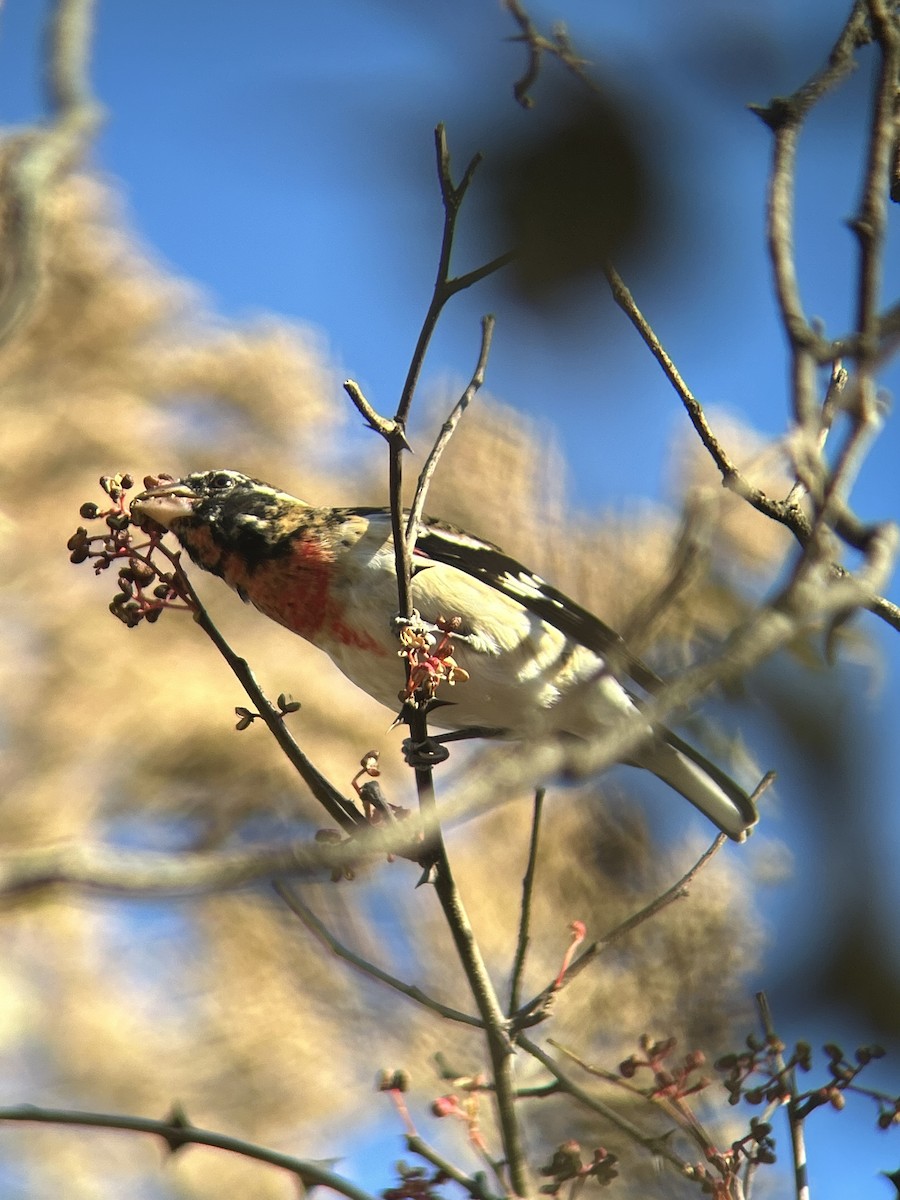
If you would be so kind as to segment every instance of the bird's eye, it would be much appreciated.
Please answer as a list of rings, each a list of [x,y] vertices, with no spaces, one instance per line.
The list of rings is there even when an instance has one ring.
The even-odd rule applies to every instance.
[[[227,490],[234,486],[235,479],[229,473],[221,472],[211,476],[208,483],[209,487],[216,490]]]

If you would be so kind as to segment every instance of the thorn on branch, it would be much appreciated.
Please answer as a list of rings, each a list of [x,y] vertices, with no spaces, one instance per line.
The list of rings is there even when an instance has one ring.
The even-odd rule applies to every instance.
[[[797,118],[796,107],[791,98],[779,97],[774,97],[767,105],[752,103],[747,105],[748,110],[759,118],[773,133],[777,133],[785,127],[793,123]]]
[[[163,1141],[167,1144],[169,1155],[173,1155],[186,1144],[190,1144],[194,1139],[186,1132],[192,1128],[192,1124],[189,1120],[183,1107],[177,1101],[170,1110],[165,1119],[167,1127],[166,1131],[160,1134]]]

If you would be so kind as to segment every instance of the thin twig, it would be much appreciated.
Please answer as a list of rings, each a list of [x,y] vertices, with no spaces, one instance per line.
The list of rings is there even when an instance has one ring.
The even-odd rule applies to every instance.
[[[796,499],[796,490],[786,501],[776,501],[750,483],[727,453],[709,424],[702,406],[689,388],[636,303],[630,291],[613,267],[607,267],[607,276],[614,299],[629,319],[657,360],[684,405],[694,427],[722,476],[723,485],[747,501],[753,508],[787,528],[803,548],[807,547],[813,534],[813,524]],[[864,526],[849,513],[842,513],[836,521],[836,532],[852,547],[865,553],[875,530],[872,526]],[[877,593],[864,600],[865,608],[900,632],[900,607]],[[830,566],[838,577],[846,576],[845,567],[835,562]],[[810,486],[824,491],[824,485],[811,481]]]
[[[847,498],[881,421],[875,390],[875,373],[880,347],[881,322],[878,310],[887,222],[887,198],[890,162],[894,141],[894,104],[900,66],[900,31],[896,16],[889,17],[880,0],[869,0],[871,32],[882,53],[869,128],[869,145],[858,211],[850,223],[860,248],[857,276],[857,343],[853,356],[857,369],[852,381],[851,402],[843,404],[851,418],[851,427],[821,494],[816,494],[818,505],[816,520],[819,529],[838,528],[840,519],[848,515]],[[833,374],[822,416],[822,424],[835,407]]]
[[[410,582],[412,573],[411,553],[404,525],[402,498],[402,456],[408,445],[405,435],[412,403],[430,341],[445,306],[452,296],[498,270],[510,260],[508,255],[501,256],[455,279],[450,274],[456,224],[460,208],[482,158],[479,152],[470,160],[458,186],[453,182],[449,149],[444,125],[439,123],[434,132],[436,161],[444,218],[436,276],[431,298],[413,351],[390,434],[386,435],[389,443],[389,490],[391,499],[392,527],[398,584],[399,612],[402,617],[411,618],[413,610]]]
[[[7,896],[57,884],[132,895],[183,895],[221,891],[269,880],[277,876],[320,874],[358,867],[361,861],[388,853],[386,840],[367,829],[364,837],[333,843],[299,839],[286,844],[253,846],[236,850],[162,852],[143,849],[137,851],[100,843],[77,842],[31,847],[0,855],[0,895]]]
[[[246,660],[235,653],[212,619],[182,565],[182,552],[170,550],[162,541],[153,544],[154,550],[165,557],[172,565],[179,593],[191,608],[194,620],[212,642],[243,687],[256,709],[255,715],[262,719],[297,772],[326,811],[347,833],[367,826],[364,815],[314,765],[301,749],[288,730],[284,720],[284,713],[270,703],[257,682]]]
[[[868,0],[869,25],[881,59],[872,107],[866,164],[858,212],[850,224],[856,235],[859,249],[857,280],[857,343],[855,355],[856,371],[853,381],[853,402],[849,412],[852,424],[837,461],[830,474],[818,519],[820,527],[828,525],[837,528],[839,519],[847,514],[850,490],[874,436],[881,426],[875,374],[880,354],[880,321],[878,307],[882,279],[891,165],[895,139],[895,109],[900,58],[900,29],[896,12],[889,14],[882,0]]]
[[[726,836],[720,833],[687,872],[672,886],[640,910],[605,934],[598,942],[598,952],[606,949],[620,940],[639,926],[657,915],[671,904],[689,895],[691,887],[700,873],[717,854],[727,842]],[[582,969],[580,965],[583,954],[570,968],[566,978],[567,983],[571,975]],[[767,777],[770,781],[775,776],[771,775]]]
[[[855,50],[871,37],[866,0],[857,0],[833,48],[826,65],[789,97],[774,99],[768,107],[750,106],[772,131],[774,141],[768,191],[767,237],[776,295],[782,322],[789,342],[791,361],[791,388],[794,419],[801,432],[804,445],[805,482],[813,494],[823,491],[828,470],[820,439],[820,414],[816,400],[816,367],[821,360],[822,340],[804,313],[797,280],[793,233],[794,219],[794,188],[798,142],[803,123],[814,105],[855,67]],[[866,331],[875,339],[877,335],[874,328]]]
[[[868,0],[871,33],[882,54],[870,121],[866,168],[858,211],[850,224],[857,237],[859,256],[857,287],[857,331],[854,357],[856,365],[850,401],[842,397],[852,424],[833,468],[826,473],[820,445],[816,463],[810,463],[808,448],[806,467],[811,467],[815,483],[824,476],[824,486],[811,489],[817,502],[816,520],[807,553],[824,553],[831,531],[852,516],[847,501],[858,472],[882,421],[876,394],[875,372],[880,351],[880,322],[878,304],[883,266],[890,165],[894,139],[894,107],[900,58],[900,31],[895,14],[889,17],[881,0]],[[835,403],[828,401],[834,389],[831,384],[822,413],[826,416]]]
[[[549,1044],[588,1073],[644,1101],[651,1106],[659,1108],[665,1115],[676,1122],[694,1141],[704,1155],[714,1144],[714,1140],[705,1129],[691,1108],[681,1099],[668,1097],[663,1093],[647,1092],[617,1073],[589,1063],[569,1049],[553,1039],[549,1039]]]
[[[779,1050],[775,1055],[776,1065],[788,1088],[787,1110],[794,1167],[794,1175],[797,1200],[809,1200],[809,1189],[805,1140],[803,1121],[798,1112],[796,1079],[794,1071],[786,1072],[783,1055]],[[779,1044],[766,994],[761,991],[755,995],[762,1025],[768,1042],[772,1046]]]
[[[876,403],[866,401],[860,392],[857,397],[856,408],[851,426],[828,478],[816,517],[816,524],[837,528],[841,516],[848,513],[847,499],[873,441],[883,424],[881,414]],[[861,379],[858,373],[855,381],[861,386]]]
[[[534,102],[530,94],[531,90],[538,78],[543,54],[548,47],[545,40],[539,33],[536,27],[518,0],[504,0],[505,5],[520,29],[520,40],[527,46],[528,56],[526,66],[521,76],[513,85],[513,93],[516,100],[523,108],[531,108]]]
[[[405,1140],[407,1150],[430,1163],[443,1175],[463,1188],[475,1200],[508,1200],[508,1197],[499,1197],[488,1188],[485,1176],[480,1173],[474,1176],[467,1175],[440,1154],[418,1134],[408,1134]]]
[[[513,1029],[519,1029],[533,1025],[543,1020],[547,1014],[549,1006],[562,988],[567,986],[579,975],[605,950],[676,901],[685,898],[697,876],[728,840],[720,833],[689,870],[675,883],[641,909],[588,946],[572,963],[561,981],[554,980],[539,993],[514,1013],[512,1017]]]
[[[363,816],[353,802],[347,798],[319,771],[299,746],[287,728],[283,717],[268,700],[256,681],[246,660],[233,653],[206,612],[202,610],[195,619],[215,644],[252,701],[259,715],[292,765],[331,818],[348,832],[356,830],[365,823]]]
[[[512,970],[507,1012],[512,1016],[519,1006],[519,997],[523,972],[529,943],[530,922],[537,863],[537,856],[544,799],[546,789],[538,788],[534,796],[528,858],[525,874],[522,883],[522,893],[517,941]]]
[[[702,406],[686,383],[649,323],[644,316],[622,278],[613,266],[607,265],[605,272],[614,300],[629,319],[656,360],[679,397],[700,439],[722,476],[723,485],[742,497],[761,513],[789,526],[795,534],[808,533],[809,523],[801,509],[789,513],[782,503],[772,500],[763,492],[750,483],[727,453],[710,426]]]
[[[414,553],[417,531],[423,512],[428,489],[441,457],[463,415],[477,392],[483,384],[493,333],[495,321],[492,315],[482,317],[482,334],[478,361],[471,379],[463,394],[445,421],[420,473],[414,497],[410,508],[406,526],[406,536],[409,556]]]
[[[395,419],[402,430],[406,428],[412,402],[428,346],[444,306],[452,296],[506,265],[510,260],[510,254],[502,255],[488,263],[455,279],[450,276],[452,251],[457,218],[463,201],[482,157],[479,152],[469,161],[459,185],[454,185],[445,127],[439,123],[434,132],[438,175],[444,212],[444,219],[437,271],[431,300],[420,330],[403,387]]]
[[[525,109],[533,107],[534,101],[530,93],[537,80],[544,53],[552,55],[590,90],[595,92],[599,91],[598,85],[584,69],[589,63],[575,52],[562,24],[555,27],[552,37],[548,38],[540,33],[519,0],[504,0],[505,6],[520,29],[520,36],[516,39],[526,46],[528,53],[526,66],[520,78],[514,83],[513,91],[516,101]]]
[[[818,413],[815,401],[816,383],[815,375],[817,363],[813,348],[816,336],[803,310],[795,268],[793,232],[794,182],[799,125],[786,122],[775,130],[772,166],[769,179],[767,237],[774,278],[776,296],[791,348],[791,376],[794,419],[800,428],[807,430],[812,438],[816,431]]]
[[[448,298],[461,291],[469,288],[508,265],[515,259],[514,251],[508,251],[469,271],[448,280],[447,284]]]
[[[852,10],[829,55],[826,65],[815,73],[790,96],[774,98],[768,106],[750,105],[750,109],[771,129],[775,140],[770,178],[768,239],[774,274],[775,286],[784,325],[793,347],[809,350],[821,345],[822,340],[805,317],[797,283],[793,245],[793,183],[799,130],[811,109],[855,68],[855,50],[870,40],[866,0],[855,0]],[[802,425],[804,414],[800,413],[797,418]],[[824,362],[835,356],[828,353]]]
[[[857,214],[850,224],[857,237],[859,252],[856,325],[860,341],[857,360],[861,373],[867,373],[878,352],[879,328],[878,302],[882,275],[891,161],[895,136],[894,113],[900,64],[900,32],[896,12],[889,14],[883,0],[867,0],[872,39],[879,47],[881,60],[875,91],[862,193]]]
[[[661,627],[677,602],[687,594],[700,575],[707,557],[707,545],[700,532],[709,522],[704,520],[705,509],[694,503],[685,514],[677,541],[671,553],[669,568],[664,578],[637,603],[620,629],[621,636],[632,651],[639,654],[657,640]]]
[[[374,1196],[317,1162],[298,1158],[234,1137],[194,1126],[179,1112],[164,1120],[123,1115],[47,1108],[30,1105],[0,1107],[0,1122],[25,1122],[64,1126],[89,1127],[149,1134],[161,1138],[171,1153],[185,1145],[203,1145],[227,1151],[281,1168],[296,1176],[306,1189],[319,1186],[330,1189],[352,1200],[377,1200]]]
[[[555,1060],[528,1037],[521,1035],[517,1041],[520,1046],[545,1066],[559,1084],[559,1089],[592,1111],[598,1114],[633,1141],[650,1153],[665,1159],[675,1166],[683,1175],[688,1166],[687,1162],[671,1148],[668,1137],[649,1134],[623,1116],[617,1109],[587,1092],[572,1080]]]
[[[336,938],[302,900],[295,890],[278,880],[273,886],[275,891],[304,925],[328,950],[366,975],[402,994],[445,1019],[480,1028],[483,1024],[478,1018],[443,1004],[428,995],[416,986],[407,984],[351,950]]]
[[[180,564],[180,555],[168,552],[161,544],[159,548],[176,566],[185,594],[195,608],[194,619],[211,640],[241,684],[254,705],[259,715],[294,768],[332,819],[348,832],[353,831],[366,824],[363,814],[315,766],[300,748],[286,727],[283,715],[269,702],[256,680],[246,660],[236,655],[211,618]]]

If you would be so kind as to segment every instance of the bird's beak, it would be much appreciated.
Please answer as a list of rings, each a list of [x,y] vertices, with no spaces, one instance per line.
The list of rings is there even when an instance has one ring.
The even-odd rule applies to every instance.
[[[165,480],[145,489],[131,501],[131,513],[141,518],[148,518],[168,530],[175,521],[191,516],[195,506],[201,498],[199,494],[183,481],[173,480]]]

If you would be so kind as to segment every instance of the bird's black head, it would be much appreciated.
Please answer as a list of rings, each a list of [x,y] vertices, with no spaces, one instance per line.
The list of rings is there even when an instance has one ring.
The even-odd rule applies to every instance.
[[[161,476],[133,500],[131,508],[138,516],[150,518],[166,528],[174,528],[184,520],[194,520],[209,524],[220,524],[226,513],[255,505],[255,498],[261,493],[273,491],[268,486],[236,471],[226,470],[212,470],[192,473],[181,479]]]
[[[236,471],[219,469],[192,473],[179,480],[161,477],[132,501],[132,511],[140,517],[149,518],[174,533],[193,555],[199,544],[196,534],[203,530],[217,546],[245,554],[249,561],[272,553],[285,533],[285,514],[307,507],[293,497],[263,482]]]

